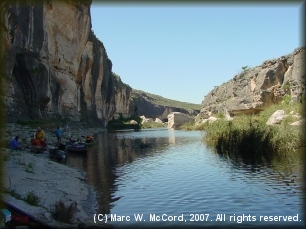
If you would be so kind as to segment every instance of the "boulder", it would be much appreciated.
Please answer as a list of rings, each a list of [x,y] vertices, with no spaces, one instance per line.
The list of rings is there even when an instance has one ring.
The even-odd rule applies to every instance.
[[[133,124],[139,124],[134,120],[130,120],[130,122],[128,123]]]
[[[164,123],[158,118],[156,118],[155,121],[157,123]]]
[[[212,116],[208,118],[203,120],[202,123],[204,123],[208,122],[209,124],[214,122],[219,119],[217,118]]]
[[[207,119],[209,123],[212,123],[216,121],[217,120],[219,119],[217,118],[212,116]]]
[[[193,118],[190,116],[180,112],[173,112],[168,115],[168,129],[177,129],[182,125],[187,122],[194,122],[194,118]]]
[[[266,123],[268,125],[273,125],[281,123],[281,122],[286,116],[284,110],[278,110],[274,112],[270,117]]]
[[[298,121],[297,121],[290,124],[292,126],[298,126],[305,125],[305,119],[303,119]]]
[[[139,117],[142,119],[141,124],[145,123],[146,122],[151,122],[154,120],[151,118],[146,118],[144,115]]]

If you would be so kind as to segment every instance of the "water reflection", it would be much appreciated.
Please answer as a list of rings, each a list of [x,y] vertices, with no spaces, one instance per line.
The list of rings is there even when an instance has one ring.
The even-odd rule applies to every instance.
[[[139,213],[154,213],[183,214],[204,212],[213,213],[241,214],[245,213],[262,214],[286,214],[291,215],[299,213],[300,201],[304,198],[299,195],[304,188],[301,171],[304,171],[299,155],[294,155],[286,160],[277,158],[269,162],[255,163],[250,163],[242,158],[233,158],[228,154],[219,155],[210,150],[203,142],[200,132],[169,131],[161,129],[153,130],[129,131],[115,132],[111,133],[105,132],[95,136],[99,143],[88,150],[87,156],[69,153],[64,161],[68,165],[83,170],[87,172],[87,182],[95,187],[98,203],[97,212],[104,214],[114,213],[124,215]],[[126,226],[134,226],[130,224]]]
[[[95,190],[98,194],[97,199],[98,203],[98,207],[97,211],[105,214],[110,213],[113,203],[122,197],[116,195],[117,188],[116,183],[116,179],[120,176],[124,175],[123,173],[119,173],[117,168],[140,158],[152,155],[152,153],[161,152],[170,145],[165,142],[165,138],[158,138],[154,137],[147,131],[143,131],[138,134],[134,132],[131,133],[138,135],[130,139],[131,131],[125,131],[119,132],[106,132],[96,135],[97,144],[89,148],[87,154],[72,153],[68,153],[66,158],[63,163],[72,167],[86,171],[87,175],[86,176],[87,182],[95,187]],[[175,138],[174,133],[169,132],[169,143],[175,143]]]

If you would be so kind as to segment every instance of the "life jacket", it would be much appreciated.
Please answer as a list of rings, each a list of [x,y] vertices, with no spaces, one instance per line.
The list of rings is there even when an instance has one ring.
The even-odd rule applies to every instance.
[[[44,141],[45,135],[43,131],[41,129],[39,132],[39,129],[36,133],[36,139],[37,139],[42,142]]]
[[[31,141],[31,145],[36,146],[42,146],[42,143],[37,139],[32,139]]]

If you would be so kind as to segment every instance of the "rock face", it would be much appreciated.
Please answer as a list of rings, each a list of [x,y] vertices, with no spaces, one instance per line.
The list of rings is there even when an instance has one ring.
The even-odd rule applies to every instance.
[[[6,76],[4,94],[1,95],[6,103],[7,122],[28,119],[52,119],[64,117],[73,120],[84,120],[97,122],[104,126],[116,112],[130,115],[134,112],[130,107],[130,100],[132,89],[121,81],[120,77],[112,73],[112,63],[108,56],[104,46],[96,37],[91,28],[90,5],[92,1],[45,1],[34,5],[30,2],[19,4],[14,1],[4,1],[4,10],[3,14],[4,30],[3,38],[4,44],[4,56],[7,60],[5,72]]]
[[[167,121],[168,115],[173,112],[179,112],[193,116],[195,116],[199,114],[200,110],[194,109],[186,109],[179,107],[170,106],[162,105],[157,105],[155,101],[156,99],[148,93],[145,93],[141,91],[135,90],[134,89],[132,94],[133,102],[133,107],[137,108],[137,114],[145,116],[147,118],[153,118],[153,119],[157,118],[164,122]]]
[[[290,95],[292,100],[299,101],[304,98],[305,88],[305,51],[306,47],[296,48],[293,53],[283,56],[279,58],[265,61],[262,65],[245,70],[229,81],[218,87],[216,87],[208,93],[202,103],[202,108],[199,116],[203,119],[207,118],[212,115],[218,113],[226,114],[227,110],[231,116],[239,114],[256,113],[264,109],[273,103],[277,103],[282,100],[283,96],[287,94]]]
[[[180,127],[182,125],[187,122],[194,122],[194,119],[188,115],[185,114],[180,112],[173,112],[168,115],[168,129],[176,129]]]

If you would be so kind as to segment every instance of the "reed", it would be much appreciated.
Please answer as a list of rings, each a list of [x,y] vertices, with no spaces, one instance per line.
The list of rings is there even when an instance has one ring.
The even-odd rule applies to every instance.
[[[284,156],[301,149],[306,146],[303,140],[303,132],[301,127],[288,125],[291,123],[305,117],[303,110],[303,104],[299,103],[289,103],[285,101],[279,104],[273,105],[269,107],[257,115],[246,115],[236,116],[231,122],[221,118],[212,123],[205,123],[194,125],[188,123],[183,126],[183,129],[188,130],[202,130],[204,133],[204,142],[211,148],[220,154],[229,156],[233,158],[238,158],[252,163],[269,162],[274,158]],[[266,123],[269,118],[276,110],[284,110],[287,116],[279,125],[266,125]],[[291,116],[289,112],[293,113]]]
[[[77,203],[75,202],[72,203],[68,206],[66,206],[64,202],[61,200],[60,200],[54,204],[55,205],[51,207],[51,213],[54,219],[58,220],[62,222],[69,223],[73,220],[77,211]]]

